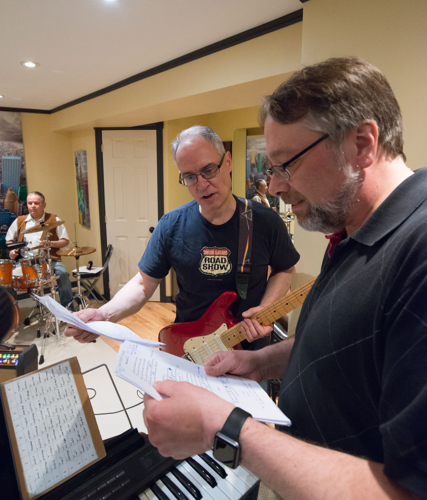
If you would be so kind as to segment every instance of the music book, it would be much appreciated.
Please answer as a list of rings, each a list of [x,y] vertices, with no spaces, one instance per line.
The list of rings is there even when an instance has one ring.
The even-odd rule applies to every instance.
[[[204,367],[168,353],[125,341],[120,347],[114,370],[116,375],[137,387],[157,400],[162,400],[161,396],[153,387],[154,382],[168,379],[173,380],[190,382],[194,385],[204,388],[250,413],[254,419],[263,422],[287,426],[291,425],[291,421],[276,405],[258,383],[252,380],[232,375],[224,375],[220,377],[213,377],[206,374]]]
[[[0,384],[1,397],[14,464],[22,499],[27,500],[36,499],[106,456],[105,448],[95,418],[77,358],[74,357]]]

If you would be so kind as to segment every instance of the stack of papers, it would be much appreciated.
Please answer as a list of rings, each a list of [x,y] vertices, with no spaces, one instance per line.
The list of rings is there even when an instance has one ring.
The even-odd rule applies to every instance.
[[[210,391],[222,398],[250,413],[255,420],[279,425],[290,426],[292,421],[281,411],[257,382],[232,375],[224,375],[220,377],[213,377],[206,374],[204,367],[170,354],[153,349],[164,344],[140,337],[125,326],[105,321],[98,321],[86,323],[81,320],[54,300],[49,296],[36,297],[57,319],[68,323],[82,329],[123,343],[120,347],[114,371],[116,375],[125,380],[157,400],[161,400],[162,396],[153,388],[155,381],[167,380],[186,381]]]
[[[75,315],[49,296],[39,296],[35,298],[40,301],[57,319],[92,333],[106,337],[119,342],[124,342],[125,340],[151,347],[158,347],[164,344],[161,343],[142,338],[125,326],[105,321],[97,321],[86,323],[81,320]]]
[[[170,354],[130,342],[126,341],[120,347],[114,371],[116,375],[137,387],[157,400],[162,400],[161,395],[152,387],[156,381],[167,380],[186,381],[210,391],[248,412],[252,415],[254,419],[263,422],[288,426],[292,425],[289,418],[279,409],[257,382],[244,378],[231,375],[224,375],[220,377],[213,377],[206,374],[204,367]]]

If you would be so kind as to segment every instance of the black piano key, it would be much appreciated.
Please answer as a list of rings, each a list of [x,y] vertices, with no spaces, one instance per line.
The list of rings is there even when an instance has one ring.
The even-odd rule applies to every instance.
[[[162,481],[172,493],[178,500],[189,500],[187,496],[173,483],[169,477],[165,476],[164,475],[161,479]]]
[[[227,477],[227,473],[223,467],[217,462],[215,460],[205,453],[199,454],[199,456],[202,460],[203,460],[223,479]]]
[[[150,486],[150,488],[153,492],[159,499],[160,500],[169,500],[168,496],[165,494],[157,484],[154,484]]]
[[[198,488],[183,474],[177,469],[173,469],[171,472],[174,476],[189,492],[196,500],[200,500],[202,499],[202,495]]]
[[[201,477],[213,488],[217,486],[217,483],[214,477],[202,466],[192,458],[191,457],[186,459],[187,462]]]

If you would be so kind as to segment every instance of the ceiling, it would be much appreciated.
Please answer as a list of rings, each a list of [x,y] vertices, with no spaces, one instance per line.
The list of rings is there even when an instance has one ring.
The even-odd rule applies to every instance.
[[[7,108],[49,111],[98,91],[180,57],[301,9],[303,0],[70,0],[2,0],[0,22],[0,94],[4,96],[0,101],[0,107]],[[41,66],[31,69],[22,66],[21,61],[36,61]]]

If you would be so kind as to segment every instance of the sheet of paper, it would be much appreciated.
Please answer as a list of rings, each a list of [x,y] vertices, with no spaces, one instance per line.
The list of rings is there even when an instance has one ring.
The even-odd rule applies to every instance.
[[[5,389],[25,479],[30,498],[37,495],[58,484],[98,458],[88,424],[80,399],[69,361],[64,362],[15,380],[5,385]]]
[[[151,340],[142,338],[125,326],[105,321],[97,321],[86,323],[81,320],[49,296],[37,296],[36,299],[40,301],[58,320],[71,324],[77,327],[95,334],[107,337],[120,342],[129,341],[139,344],[151,347],[158,347],[164,344]]]
[[[116,375],[131,383],[157,400],[162,400],[161,395],[152,387],[154,382],[168,379],[180,381],[186,381],[215,393],[220,397],[247,411],[252,414],[253,418],[260,421],[290,426],[291,422],[275,404],[257,382],[247,379],[230,375],[216,378],[207,375],[203,366],[198,365],[179,357],[129,342],[124,342],[120,347],[116,361],[115,370]]]

